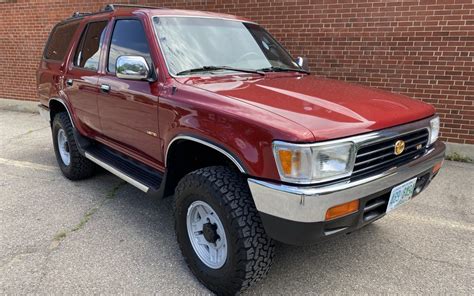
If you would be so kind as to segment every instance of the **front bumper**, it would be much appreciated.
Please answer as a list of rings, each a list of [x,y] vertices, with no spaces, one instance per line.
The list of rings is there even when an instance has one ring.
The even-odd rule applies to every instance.
[[[374,221],[382,216],[375,217],[369,221],[363,221],[364,217],[360,216],[368,202],[380,198],[385,198],[393,187],[415,177],[425,182],[420,191],[424,189],[433,177],[432,168],[444,159],[445,144],[438,140],[424,155],[404,165],[397,167],[375,176],[353,182],[347,181],[325,186],[315,187],[291,186],[249,178],[248,183],[257,209],[261,215],[264,226],[268,234],[275,239],[292,244],[305,244],[315,242],[338,233],[346,233]],[[359,211],[351,215],[326,222],[325,217],[327,210],[331,207],[351,201],[360,199]]]

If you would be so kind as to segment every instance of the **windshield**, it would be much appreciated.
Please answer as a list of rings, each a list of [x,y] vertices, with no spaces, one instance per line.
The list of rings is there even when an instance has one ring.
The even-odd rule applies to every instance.
[[[172,76],[189,70],[212,66],[217,67],[223,66],[228,67],[252,70],[266,69],[275,67],[290,69],[301,70],[285,49],[276,42],[274,38],[261,27],[255,24],[229,20],[189,17],[154,17],[155,30],[169,70]],[[220,69],[226,71],[232,71],[228,69]]]

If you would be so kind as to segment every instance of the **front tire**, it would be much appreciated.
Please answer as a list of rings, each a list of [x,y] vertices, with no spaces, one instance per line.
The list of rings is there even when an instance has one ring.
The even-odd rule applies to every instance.
[[[94,173],[96,168],[95,164],[83,156],[80,152],[74,137],[73,128],[72,124],[67,113],[63,112],[57,114],[54,118],[52,126],[53,143],[56,157],[59,166],[64,176],[71,180],[79,180],[91,177]]]
[[[178,242],[186,262],[191,270],[202,283],[208,288],[219,295],[233,295],[239,293],[266,276],[271,266],[275,248],[274,241],[266,235],[259,215],[256,209],[245,179],[241,174],[227,167],[207,167],[193,172],[185,176],[178,184],[175,195],[175,228]]]

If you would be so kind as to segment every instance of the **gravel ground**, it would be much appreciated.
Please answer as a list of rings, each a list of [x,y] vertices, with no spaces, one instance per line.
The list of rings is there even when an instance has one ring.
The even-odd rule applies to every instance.
[[[56,166],[49,127],[37,114],[0,111],[0,294],[53,294],[118,293],[183,295],[184,294],[210,294],[192,275],[183,261],[175,239],[170,202],[150,200],[138,190],[106,172],[100,172],[95,178],[78,182],[71,182],[64,178]],[[296,247],[279,244],[273,267],[267,279],[250,290],[246,294],[379,294],[383,293],[462,294],[473,294],[473,246],[474,228],[473,219],[474,165],[447,161],[440,174],[425,192],[406,205],[373,224],[355,233],[324,243],[308,247]]]

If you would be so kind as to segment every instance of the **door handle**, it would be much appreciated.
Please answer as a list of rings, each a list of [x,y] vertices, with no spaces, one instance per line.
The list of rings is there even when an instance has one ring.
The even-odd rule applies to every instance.
[[[72,86],[73,84],[73,80],[71,79],[67,79],[66,83],[68,86]]]
[[[101,91],[108,93],[110,90],[110,86],[106,84],[101,84],[100,87]]]

